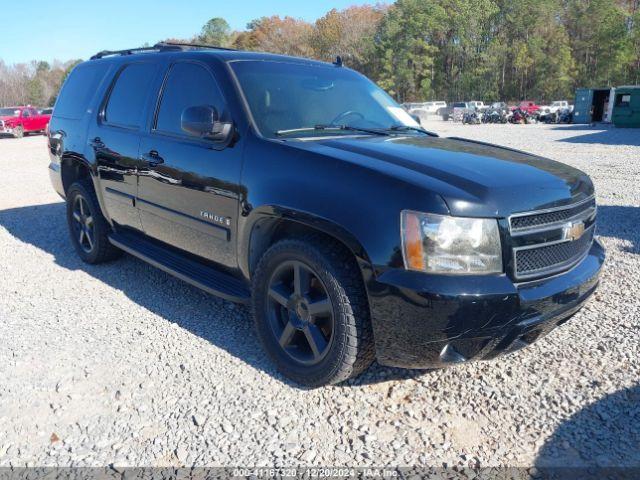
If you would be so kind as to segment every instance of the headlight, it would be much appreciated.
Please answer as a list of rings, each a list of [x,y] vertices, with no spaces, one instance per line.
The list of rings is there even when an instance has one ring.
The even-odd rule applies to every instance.
[[[499,273],[503,272],[502,253],[497,219],[489,219],[454,217],[408,211],[403,211],[401,215],[402,245],[405,268],[432,273],[457,274],[474,274]]]

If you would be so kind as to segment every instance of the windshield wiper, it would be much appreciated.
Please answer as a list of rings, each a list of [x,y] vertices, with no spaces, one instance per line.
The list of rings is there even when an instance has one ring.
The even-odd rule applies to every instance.
[[[394,125],[390,127],[386,130],[395,131],[415,131],[426,134],[433,137],[439,137],[437,136],[439,135],[434,132],[428,131],[424,129],[421,127],[402,125]]]
[[[380,135],[387,136],[390,134],[382,130],[378,130],[356,127],[348,125],[328,125],[320,124],[312,127],[303,127],[294,129],[280,130],[275,132],[276,136],[283,136],[296,133],[300,133],[312,131],[351,131],[371,134],[374,135]]]

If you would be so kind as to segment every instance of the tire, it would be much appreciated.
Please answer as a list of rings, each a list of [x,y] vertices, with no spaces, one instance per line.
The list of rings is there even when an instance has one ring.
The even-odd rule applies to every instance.
[[[23,138],[24,134],[24,130],[22,126],[19,125],[14,129],[14,133],[13,134],[15,139]]]
[[[72,184],[69,188],[67,194],[67,221],[72,242],[76,251],[84,263],[97,264],[112,260],[120,256],[122,252],[109,242],[108,236],[112,229],[102,214],[91,180],[83,179]]]
[[[252,307],[257,333],[266,351],[280,372],[289,379],[304,386],[313,387],[339,383],[362,373],[373,362],[375,355],[367,296],[359,268],[351,254],[341,245],[319,235],[281,240],[270,247],[260,260],[252,279]],[[317,306],[328,301],[325,312],[315,315],[312,310],[320,310]],[[295,282],[306,275],[307,281]],[[296,288],[295,284],[302,285],[306,283],[307,287]],[[312,347],[311,338],[318,338],[313,342],[317,348]]]

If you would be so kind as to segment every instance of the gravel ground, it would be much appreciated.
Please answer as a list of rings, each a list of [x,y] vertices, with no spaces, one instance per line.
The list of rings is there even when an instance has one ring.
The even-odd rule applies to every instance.
[[[429,372],[412,372],[373,366],[365,375],[350,384],[305,391],[287,383],[274,370],[256,341],[247,309],[207,295],[129,256],[109,265],[89,266],[79,262],[67,237],[63,204],[49,185],[45,138],[0,139],[0,433],[0,466],[41,465],[59,466],[280,465],[389,465],[464,466],[640,465],[640,358],[638,345],[640,274],[640,132],[576,126],[464,126],[434,121],[427,126],[445,135],[465,136],[520,148],[574,165],[588,172],[595,181],[599,205],[599,233],[608,249],[608,260],[597,295],[571,321],[531,347],[502,359]]]

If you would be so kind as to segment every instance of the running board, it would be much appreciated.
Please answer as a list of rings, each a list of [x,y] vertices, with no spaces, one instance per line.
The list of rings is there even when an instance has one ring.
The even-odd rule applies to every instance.
[[[250,291],[245,282],[214,268],[204,265],[185,256],[137,236],[119,233],[113,233],[108,236],[111,243],[126,252],[184,281],[209,293],[237,303],[247,303],[250,298]]]

